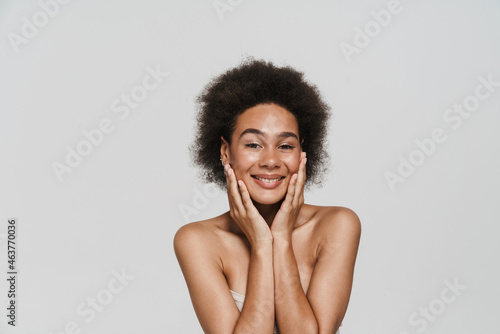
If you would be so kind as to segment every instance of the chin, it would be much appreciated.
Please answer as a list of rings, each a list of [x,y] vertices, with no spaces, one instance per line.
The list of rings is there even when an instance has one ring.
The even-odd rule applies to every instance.
[[[282,198],[278,200],[273,199],[267,200],[260,200],[252,198],[254,201],[254,202],[258,203],[262,205],[272,205],[277,203],[281,201],[284,198]]]
[[[286,192],[284,194],[280,196],[281,195],[276,193],[274,194],[270,194],[270,193],[265,195],[261,193],[257,194],[253,193],[254,194],[250,194],[250,196],[253,201],[263,205],[270,205],[275,204],[281,201],[285,198]]]

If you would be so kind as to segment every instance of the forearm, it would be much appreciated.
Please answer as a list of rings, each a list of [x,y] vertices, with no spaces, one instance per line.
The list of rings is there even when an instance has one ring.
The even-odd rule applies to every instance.
[[[274,285],[276,316],[277,321],[280,332],[284,334],[297,333],[318,333],[318,325],[314,313],[304,292],[301,283],[298,268],[292,246],[291,238],[281,237],[274,239],[273,251],[274,263]]]
[[[234,333],[273,333],[275,319],[274,306],[274,288],[273,265],[273,247],[272,240],[268,241],[252,245],[250,259],[247,287],[244,304],[238,321],[235,327]]]

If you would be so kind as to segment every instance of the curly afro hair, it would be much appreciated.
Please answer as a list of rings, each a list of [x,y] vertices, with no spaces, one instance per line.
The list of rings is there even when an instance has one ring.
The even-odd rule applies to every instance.
[[[306,188],[313,184],[321,186],[322,177],[327,171],[329,156],[325,148],[325,141],[330,113],[330,107],[323,101],[317,87],[305,81],[304,74],[288,66],[284,67],[278,67],[269,62],[261,60],[247,59],[237,67],[231,69],[214,79],[208,84],[197,98],[199,108],[197,118],[197,133],[195,141],[190,147],[191,156],[195,165],[201,167],[200,177],[206,182],[213,182],[222,189],[226,190],[226,179],[220,157],[221,135],[229,144],[239,115],[246,110],[259,104],[273,103],[286,109],[294,115],[297,120],[300,140],[304,139],[301,149],[307,153]]]

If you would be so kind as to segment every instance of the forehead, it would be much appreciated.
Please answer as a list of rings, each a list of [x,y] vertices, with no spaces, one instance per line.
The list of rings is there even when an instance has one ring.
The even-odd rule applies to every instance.
[[[298,126],[297,121],[294,115],[286,109],[280,106],[273,104],[260,104],[246,110],[238,117],[235,128],[234,135],[238,135],[248,128],[255,128],[267,134],[272,134],[279,133],[284,131],[293,132],[298,136]]]

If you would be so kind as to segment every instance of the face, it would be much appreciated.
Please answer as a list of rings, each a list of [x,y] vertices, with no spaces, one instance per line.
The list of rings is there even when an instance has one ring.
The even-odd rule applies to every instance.
[[[223,161],[231,164],[237,180],[243,180],[247,187],[251,197],[255,202],[263,204],[275,204],[284,198],[292,175],[298,171],[302,149],[298,131],[298,125],[294,116],[287,110],[274,104],[261,104],[245,110],[238,118],[235,129],[232,135],[231,146],[222,138],[221,155]]]

